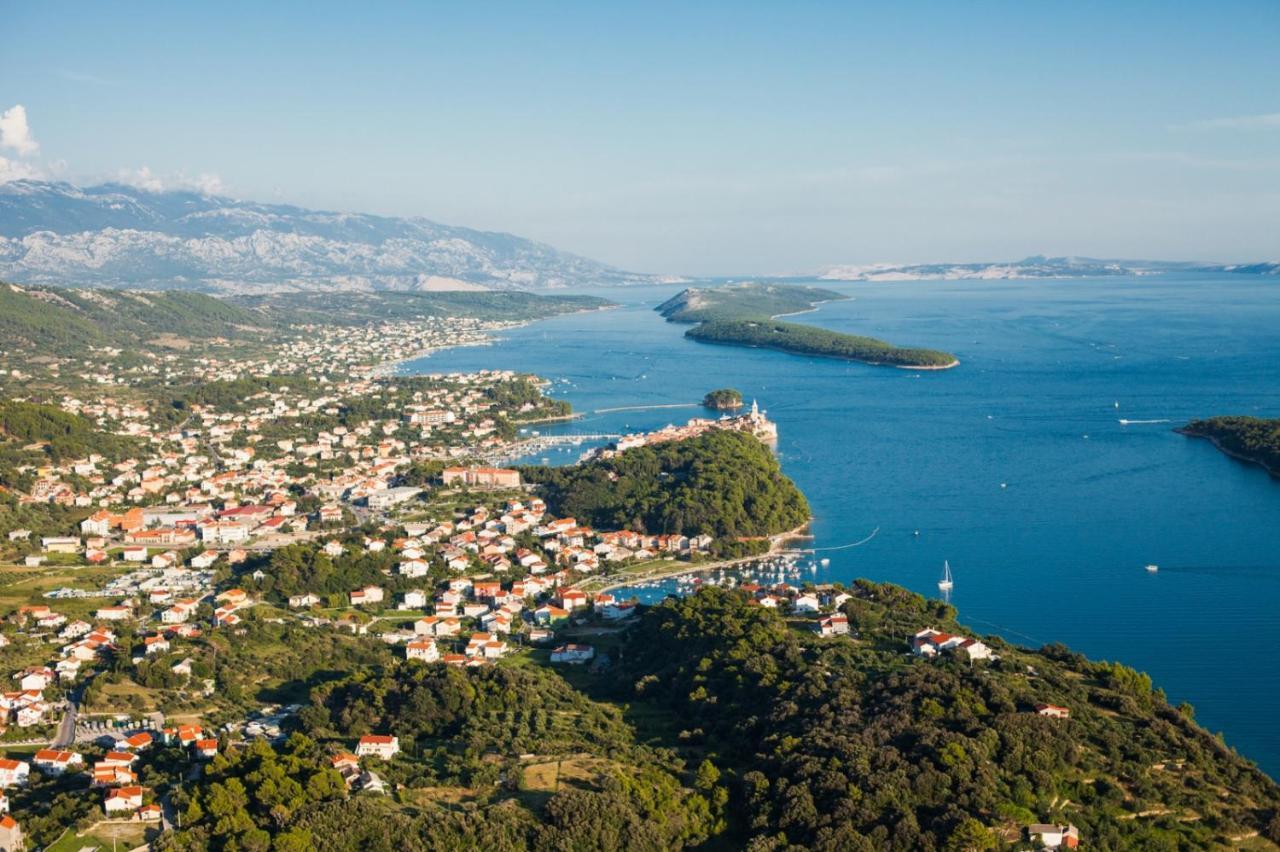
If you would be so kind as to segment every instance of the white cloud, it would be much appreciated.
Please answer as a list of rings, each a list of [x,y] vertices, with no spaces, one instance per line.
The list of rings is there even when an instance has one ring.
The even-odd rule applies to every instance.
[[[26,112],[23,105],[18,104],[0,114],[0,147],[9,148],[21,156],[26,156],[36,153],[40,147],[31,133],[27,120]]]
[[[1193,122],[1187,126],[1198,129],[1280,129],[1280,112],[1209,119]]]
[[[0,156],[0,184],[23,179],[42,179],[45,175],[38,166],[18,160],[11,160]]]
[[[225,193],[226,189],[221,177],[211,173],[201,173],[192,177],[184,172],[173,175],[160,175],[144,165],[136,169],[121,169],[114,176],[114,181],[150,192],[161,192],[173,190],[193,190],[208,195]]]
[[[69,170],[64,160],[42,162],[28,158],[39,152],[40,147],[31,132],[24,105],[18,104],[0,113],[0,150],[7,149],[17,152],[18,158],[0,157],[0,184],[25,179],[40,180],[63,177]],[[219,175],[205,172],[191,175],[184,171],[169,175],[158,174],[145,165],[135,169],[121,169],[111,178],[118,182],[152,192],[162,192],[170,190],[193,190],[207,195],[225,194],[226,188]]]

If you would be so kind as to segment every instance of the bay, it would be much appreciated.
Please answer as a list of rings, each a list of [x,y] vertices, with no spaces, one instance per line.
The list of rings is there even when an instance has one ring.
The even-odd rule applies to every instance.
[[[707,413],[694,404],[709,390],[731,385],[758,402],[779,425],[778,457],[812,503],[816,547],[839,547],[880,531],[863,546],[824,553],[832,563],[813,576],[818,582],[868,577],[934,596],[944,557],[957,578],[951,600],[972,628],[1027,645],[1061,642],[1093,658],[1117,660],[1150,673],[1173,701],[1191,701],[1201,722],[1275,777],[1280,775],[1280,736],[1266,709],[1280,697],[1280,662],[1269,643],[1280,620],[1280,481],[1171,430],[1190,418],[1225,413],[1280,416],[1280,282],[1254,276],[1186,276],[1035,281],[945,281],[839,284],[812,282],[853,296],[792,320],[956,353],[963,363],[950,372],[914,372],[751,349],[693,343],[651,309],[680,286],[590,291],[623,304],[615,310],[552,319],[505,332],[494,345],[446,350],[402,366],[409,373],[511,368],[543,375],[585,418],[544,429],[545,434],[612,433],[655,428]],[[583,449],[541,452],[550,464],[574,461]],[[1120,419],[1164,422],[1122,425]]]

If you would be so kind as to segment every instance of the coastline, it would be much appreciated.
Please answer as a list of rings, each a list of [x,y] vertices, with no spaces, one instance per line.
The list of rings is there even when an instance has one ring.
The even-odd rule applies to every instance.
[[[784,317],[795,316],[816,312],[820,306],[825,304],[842,301],[851,301],[855,298],[851,296],[834,299],[826,299],[813,302],[809,308],[796,311],[776,314],[769,317],[771,319],[779,319]]]
[[[457,348],[487,346],[497,342],[497,338],[487,334],[484,338],[477,341],[430,347],[398,359],[383,361],[372,368],[367,376],[371,379],[379,379],[390,378],[401,374],[399,369],[406,363],[428,357],[435,352]],[[509,327],[518,327],[523,324],[518,324]],[[504,329],[493,329],[493,331],[499,331]]]
[[[917,370],[938,371],[951,369],[960,365],[961,361],[957,358],[952,360],[950,363],[943,365],[893,365],[881,364],[881,366],[893,366],[899,369],[910,370]]]
[[[537,322],[562,316],[608,311],[621,306],[615,303],[594,308],[583,308],[579,310],[496,325],[490,329],[486,329],[482,340],[430,347],[398,359],[383,361],[372,367],[368,375],[372,379],[393,377],[400,374],[400,368],[408,362],[428,357],[433,353],[458,348],[489,346],[499,341],[497,334],[504,331],[520,328]]]
[[[761,554],[703,563],[687,563],[676,565],[650,573],[632,575],[620,580],[617,576],[599,576],[598,579],[605,580],[606,584],[600,588],[590,587],[592,591],[603,592],[634,585],[638,583],[659,581],[678,576],[716,570],[759,561],[780,555],[790,549],[783,546],[788,542],[800,539],[810,539],[814,537],[806,532],[812,524],[812,517],[804,523],[790,530],[767,537],[770,542],[769,550]],[[589,580],[578,585],[586,586]]]
[[[1264,461],[1243,454],[1225,447],[1219,439],[1215,436],[1190,431],[1185,427],[1179,427],[1172,430],[1176,433],[1185,436],[1209,441],[1218,451],[1227,456],[1243,463],[1260,467],[1273,478],[1280,479],[1280,470],[1273,468]]]
[[[582,418],[586,412],[572,412],[565,415],[558,415],[528,420],[524,420],[512,421],[513,424],[519,427],[548,423],[569,421]]]

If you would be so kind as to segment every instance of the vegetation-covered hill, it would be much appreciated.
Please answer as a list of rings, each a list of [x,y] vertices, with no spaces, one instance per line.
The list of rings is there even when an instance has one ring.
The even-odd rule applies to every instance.
[[[844,300],[848,297],[831,290],[807,286],[746,283],[713,288],[687,288],[655,309],[670,321],[692,323],[748,317],[765,318],[812,309],[816,304],[826,301]]]
[[[1143,850],[1272,849],[1280,837],[1280,788],[1194,723],[1190,707],[1171,707],[1147,677],[1121,665],[1089,661],[1059,645],[1031,651],[988,638],[999,659],[971,664],[949,656],[929,660],[908,654],[905,638],[925,625],[962,633],[950,607],[892,586],[858,581],[843,609],[858,635],[821,638],[809,629],[814,622],[755,605],[745,592],[712,588],[650,608],[624,633],[592,637],[611,662],[597,671],[554,671],[523,655],[492,666],[459,668],[393,659],[379,642],[364,640],[374,658],[353,666],[329,649],[332,665],[283,667],[312,684],[295,736],[277,749],[258,741],[217,756],[199,780],[183,782],[173,795],[184,829],[161,838],[159,849],[582,850],[748,849],[753,850],[1026,850],[1021,828],[1040,821],[1075,824],[1086,848]],[[365,760],[392,795],[345,794],[328,761],[367,732],[396,735],[402,752],[389,762]],[[1050,718],[1033,712],[1037,703],[1066,707],[1071,718]]]
[[[589,296],[543,296],[517,291],[485,292],[289,293],[228,299],[187,291],[84,290],[49,287],[29,287],[0,283],[0,349],[17,355],[81,355],[87,346],[129,348],[174,342],[172,338],[245,338],[297,324],[352,325],[436,316],[454,316],[488,320],[529,320],[609,306],[609,301]]]
[[[53,461],[81,458],[95,452],[109,459],[120,459],[140,450],[139,442],[133,439],[97,430],[91,422],[80,416],[66,412],[56,406],[6,400],[0,402],[0,446],[40,444],[44,454]]]
[[[680,721],[676,739],[731,778],[732,845],[738,848],[861,850],[994,849],[1016,840],[1022,824],[1057,821],[1076,824],[1088,848],[1157,850],[1231,846],[1254,831],[1280,842],[1280,787],[1193,722],[1190,707],[1172,708],[1147,677],[1118,664],[1091,662],[1059,645],[1031,651],[989,639],[1000,659],[972,664],[953,658],[931,660],[909,655],[906,637],[927,626],[962,633],[950,607],[892,586],[858,582],[844,608],[860,638],[823,637],[791,628],[777,612],[750,603],[746,594],[713,588],[652,608],[630,635],[614,673],[615,699],[629,703],[636,714],[665,713]],[[1048,718],[1032,711],[1041,702],[1067,707],[1070,719]]]
[[[705,322],[686,332],[686,337],[703,342],[753,346],[800,354],[854,360],[872,364],[908,367],[937,368],[953,366],[958,362],[950,353],[930,349],[899,347],[874,338],[844,334],[813,326],[777,321],[738,320]]]
[[[553,672],[537,666],[463,669],[401,661],[319,685],[300,718],[308,735],[296,735],[279,751],[259,742],[228,757],[216,757],[198,784],[175,799],[183,811],[183,831],[162,838],[160,849],[386,850],[501,849],[661,850],[698,845],[723,827],[721,813],[727,794],[712,773],[692,771],[672,751],[639,745],[620,708],[590,699]],[[361,796],[346,800],[341,779],[329,768],[327,754],[367,732],[395,734],[405,756],[372,766],[385,783],[404,788],[392,801]]]
[[[379,321],[413,319],[428,316],[458,316],[489,320],[531,320],[560,314],[611,306],[607,300],[588,296],[544,296],[518,291],[479,291],[407,292],[387,291],[331,293],[295,292],[236,297],[231,302],[257,311],[282,323],[357,324]]]
[[[779,534],[804,524],[810,516],[806,499],[793,482],[782,473],[775,455],[756,438],[740,432],[714,431],[692,439],[629,449],[612,458],[566,467],[529,467],[522,471],[526,481],[538,484],[550,510],[602,529],[628,529],[652,533],[706,534],[722,540]]]
[[[80,354],[86,346],[138,347],[163,336],[236,337],[268,325],[262,314],[201,293],[178,291],[152,292],[113,290],[81,290],[0,284],[0,346],[9,353],[42,354]]]
[[[688,288],[655,308],[669,321],[697,323],[685,336],[702,342],[759,347],[800,354],[860,361],[870,364],[937,369],[955,366],[959,361],[950,353],[930,349],[900,347],[874,338],[846,334],[808,325],[777,320],[777,316],[806,311],[821,302],[847,298],[833,291],[795,285],[742,284],[708,289]]]
[[[1276,476],[1280,476],[1280,419],[1266,419],[1248,416],[1220,416],[1202,420],[1195,420],[1179,430],[1184,435],[1209,439],[1222,451],[1234,457],[1260,465]]]
[[[742,394],[737,390],[732,388],[722,388],[708,392],[704,397],[702,403],[704,407],[725,410],[731,410],[743,406]]]

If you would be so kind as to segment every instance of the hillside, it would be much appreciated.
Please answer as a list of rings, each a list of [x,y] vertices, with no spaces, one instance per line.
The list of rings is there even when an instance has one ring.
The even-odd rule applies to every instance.
[[[230,302],[249,308],[278,323],[351,324],[412,319],[428,316],[464,316],[483,320],[518,321],[542,318],[562,313],[603,308],[613,304],[606,300],[589,296],[543,295],[511,290],[498,291],[410,292],[387,291],[343,293],[309,293],[301,292],[231,297]]]
[[[438,224],[424,219],[312,210],[281,204],[265,204],[187,191],[153,192],[117,184],[81,188],[70,184],[22,180],[0,185],[0,279],[82,286],[202,289],[229,292],[259,292],[279,290],[413,290],[430,288],[437,276],[503,289],[519,289],[640,282],[647,279],[513,235]]]
[[[590,630],[590,640],[610,662],[594,669],[550,670],[544,650],[489,666],[463,668],[391,659],[384,643],[251,622],[247,630],[271,670],[315,672],[296,733],[274,749],[261,739],[215,757],[200,778],[182,783],[173,798],[184,828],[159,840],[160,850],[233,849],[608,849],[1028,850],[1023,827],[1049,821],[1076,825],[1085,848],[1161,850],[1228,848],[1273,849],[1280,836],[1280,788],[1194,722],[1191,707],[1171,707],[1146,676],[1118,664],[1091,662],[1058,645],[1034,651],[987,639],[998,659],[969,663],[948,654],[932,660],[909,654],[906,638],[927,624],[964,635],[952,608],[894,586],[857,581],[841,608],[857,635],[818,637],[813,620],[757,605],[746,592],[712,588],[647,609],[626,629]],[[373,730],[397,736],[401,753],[389,761],[366,761],[394,795],[347,794],[328,757]],[[1036,705],[1064,707],[1069,719],[1039,715]]]
[[[670,321],[691,323],[740,318],[767,318],[809,310],[821,302],[848,299],[845,295],[829,290],[807,286],[746,283],[714,288],[687,288],[655,308],[659,313]]]
[[[21,286],[0,282],[0,356],[85,356],[88,347],[115,347],[129,351],[154,348],[185,350],[192,342],[221,338],[251,343],[290,326],[306,324],[344,326],[435,317],[462,317],[493,321],[523,321],[610,306],[606,300],[587,296],[541,295],[519,291],[441,292],[292,293],[227,298],[180,290],[149,291]]]
[[[81,290],[45,287],[24,287],[0,282],[0,345],[6,353],[49,354],[92,346],[132,347],[162,335],[214,337],[238,337],[261,330],[269,324],[261,313],[203,294],[179,291],[151,292],[111,290]]]
[[[687,761],[709,760],[730,780],[733,848],[906,849],[989,849],[1016,840],[1026,823],[1068,822],[1080,827],[1083,846],[1114,849],[1200,849],[1229,845],[1255,831],[1280,842],[1280,787],[1193,722],[1190,707],[1172,708],[1147,677],[1118,664],[1092,662],[1058,645],[1032,651],[987,638],[999,659],[972,664],[947,655],[933,660],[909,655],[907,637],[927,626],[965,635],[951,607],[892,586],[858,581],[843,609],[858,637],[819,638],[805,626],[749,601],[746,593],[710,588],[681,600],[671,598],[647,613],[627,638],[620,663],[611,674],[613,700],[627,703],[635,718],[668,717]],[[1070,718],[1051,718],[1033,712],[1039,703],[1065,707]]]
[[[526,467],[522,472],[526,481],[536,484],[555,515],[574,517],[595,527],[654,533],[708,534],[718,539],[767,536],[785,532],[809,521],[808,501],[790,479],[784,475],[774,454],[754,436],[730,431],[714,431],[695,438],[629,449],[612,458],[563,467]]]

